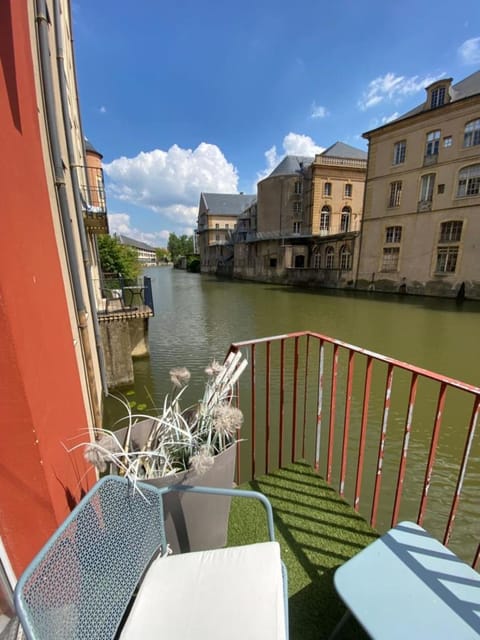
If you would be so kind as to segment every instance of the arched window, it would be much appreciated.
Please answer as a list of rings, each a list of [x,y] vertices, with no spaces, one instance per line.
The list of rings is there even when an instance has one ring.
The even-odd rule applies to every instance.
[[[315,247],[313,250],[312,259],[312,268],[316,269],[320,269],[321,265],[321,257],[319,247]]]
[[[322,207],[322,208],[320,216],[320,231],[328,231],[330,227],[330,222],[331,208],[327,205],[326,205]]]
[[[464,131],[464,147],[468,147],[480,144],[480,119],[477,119],[466,124]]]
[[[328,269],[333,269],[334,267],[334,249],[332,246],[328,246],[326,250],[325,257],[325,268]]]
[[[345,206],[342,210],[341,219],[341,231],[344,232],[348,232],[350,227],[351,209],[349,206]]]
[[[343,245],[340,250],[339,259],[340,257],[340,269],[346,271],[350,270],[352,265],[352,257],[350,249],[347,245]]]
[[[476,196],[480,194],[480,164],[475,164],[460,169],[457,192],[457,197],[463,197]]]

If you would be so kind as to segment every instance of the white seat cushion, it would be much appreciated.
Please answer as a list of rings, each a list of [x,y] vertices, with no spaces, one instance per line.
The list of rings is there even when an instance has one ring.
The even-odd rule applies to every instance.
[[[180,640],[212,640],[229,638],[229,640],[284,640],[286,636],[282,577],[279,545],[276,541],[250,545],[175,555],[157,559],[148,570],[121,634],[121,640],[176,638]]]

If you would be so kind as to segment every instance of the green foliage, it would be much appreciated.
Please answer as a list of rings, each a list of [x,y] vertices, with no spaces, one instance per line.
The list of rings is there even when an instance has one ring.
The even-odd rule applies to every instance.
[[[194,256],[189,256],[187,259],[187,271],[194,273],[200,273],[200,261],[198,257]]]
[[[168,251],[170,252],[171,258],[174,263],[182,256],[188,256],[193,254],[193,237],[191,236],[183,235],[179,237],[174,233],[170,233],[169,237],[168,246]]]
[[[97,239],[101,268],[104,273],[121,273],[124,278],[129,279],[134,279],[140,274],[140,264],[139,264],[136,251],[132,248],[121,244],[115,236],[105,235],[99,235]]]
[[[156,251],[156,258],[158,263],[166,263],[171,261],[170,251],[166,248],[158,248],[154,251]]]

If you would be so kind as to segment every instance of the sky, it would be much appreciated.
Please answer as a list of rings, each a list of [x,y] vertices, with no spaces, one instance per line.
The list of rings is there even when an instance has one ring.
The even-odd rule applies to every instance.
[[[286,154],[313,156],[338,141],[367,151],[363,133],[386,123],[425,101],[425,86],[439,78],[450,77],[457,82],[480,69],[480,0],[405,0],[394,2],[390,0],[305,0],[299,4],[284,0],[135,0],[72,0],[73,33],[83,133],[103,156],[110,232],[123,234],[157,247],[166,247],[170,233],[191,235],[196,227],[200,192],[242,193],[255,194],[257,182],[268,175]]]

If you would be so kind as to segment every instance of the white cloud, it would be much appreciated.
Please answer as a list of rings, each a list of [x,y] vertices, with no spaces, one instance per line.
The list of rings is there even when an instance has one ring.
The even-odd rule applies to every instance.
[[[462,43],[458,50],[460,56],[462,60],[465,64],[480,64],[480,37],[479,37],[469,39]]]
[[[107,113],[107,110],[105,106],[103,104],[101,107],[100,105],[99,111],[102,115],[103,114]]]
[[[318,146],[313,140],[312,138],[306,135],[291,132],[286,135],[283,141],[283,146],[286,155],[294,155],[313,156],[325,150],[325,147]]]
[[[391,122],[397,119],[400,115],[400,113],[399,112],[395,112],[389,116],[384,116],[381,118],[381,122],[382,124],[386,124]]]
[[[316,105],[315,101],[312,106],[310,116],[312,119],[323,118],[330,114],[324,106]]]
[[[142,152],[133,158],[121,157],[103,166],[109,179],[107,187],[110,196],[151,210],[161,214],[161,219],[169,220],[185,229],[195,227],[200,192],[216,192],[237,193],[238,177],[235,167],[227,161],[222,152],[216,145],[201,143],[195,150],[184,149],[175,144],[167,151],[157,149],[147,152]]]
[[[363,94],[361,99],[358,103],[359,107],[363,110],[370,108],[386,100],[400,101],[404,97],[415,94],[445,75],[443,73],[437,76],[427,76],[423,77],[415,76],[409,78],[404,76],[397,76],[393,73],[389,72],[383,76],[379,76],[370,82],[367,89]]]
[[[109,229],[111,234],[118,234],[125,235],[129,237],[146,243],[154,247],[167,246],[170,230],[165,230],[153,232],[145,232],[132,225],[131,216],[125,213],[108,213]],[[180,235],[184,233],[191,236],[194,230],[188,229],[181,231]]]
[[[325,148],[318,145],[314,142],[312,138],[306,135],[291,132],[284,137],[282,145],[284,153],[282,155],[278,155],[276,146],[273,146],[264,153],[267,163],[266,168],[262,171],[257,173],[257,179],[253,188],[255,192],[257,183],[269,175],[286,155],[293,155],[308,156],[312,157],[319,153],[323,152]]]

